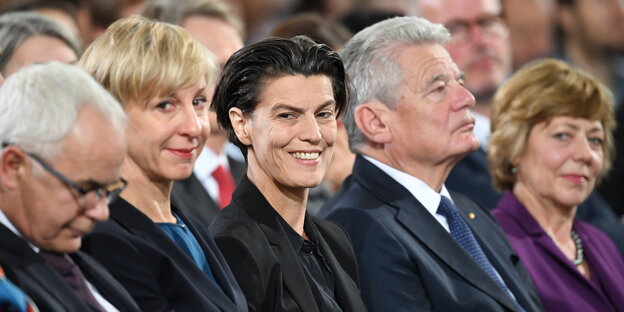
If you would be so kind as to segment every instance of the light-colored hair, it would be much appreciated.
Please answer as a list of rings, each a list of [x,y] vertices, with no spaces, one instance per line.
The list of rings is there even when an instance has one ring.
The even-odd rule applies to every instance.
[[[62,41],[79,57],[80,53],[79,45],[77,39],[75,38],[59,24],[55,21],[41,14],[33,12],[11,12],[0,15],[0,70],[2,73],[14,54],[16,49],[26,40],[32,37],[39,36],[49,37],[58,39]]]
[[[97,109],[117,129],[123,132],[126,122],[126,115],[118,101],[89,75],[75,65],[69,65],[58,62],[51,62],[44,64],[37,64],[26,67],[7,78],[0,91],[0,142],[16,145],[26,151],[50,159],[56,157],[60,149],[60,143],[71,130],[75,124],[78,114],[84,106],[91,106]]]
[[[340,53],[351,81],[351,86],[348,110],[343,118],[349,137],[350,150],[358,154],[359,146],[366,140],[363,134],[357,127],[354,120],[354,111],[357,106],[368,101],[377,100],[394,109],[398,102],[405,78],[403,70],[396,60],[398,55],[403,47],[428,44],[443,44],[448,41],[450,36],[447,30],[440,24],[434,24],[422,18],[410,16],[411,17],[397,17],[388,19],[368,27],[359,32],[345,44]]]
[[[216,59],[210,51],[193,39],[186,30],[178,26],[152,20],[139,16],[133,16],[116,21],[97,39],[87,48],[78,64],[89,73],[118,99],[125,107],[130,100],[144,104],[153,97],[168,95],[178,89],[190,86],[198,82],[201,78],[205,78],[207,85],[213,83],[218,71],[218,67]]]
[[[196,16],[219,19],[234,28],[243,39],[245,35],[244,25],[240,18],[233,14],[225,3],[215,0],[153,0],[147,2],[140,14],[145,17],[177,25],[181,25],[186,18]]]
[[[544,122],[549,123],[554,117],[563,116],[582,118],[600,122],[604,128],[605,138],[603,146],[604,164],[599,180],[610,170],[614,149],[612,132],[616,125],[614,114],[612,93],[603,85],[584,71],[570,66],[564,62],[552,59],[544,59],[526,65],[513,75],[496,93],[492,104],[491,131],[488,148],[488,160],[495,188],[501,191],[511,189],[516,181],[511,160],[519,156],[525,151],[528,138],[533,127],[537,124]]]

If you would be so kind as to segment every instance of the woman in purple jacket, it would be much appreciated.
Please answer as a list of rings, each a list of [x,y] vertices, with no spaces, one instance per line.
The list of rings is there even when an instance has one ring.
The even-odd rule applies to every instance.
[[[544,60],[523,67],[499,89],[494,99],[491,125],[492,129],[488,157],[495,186],[505,194],[493,212],[533,279],[546,311],[621,311],[624,307],[624,262],[611,240],[602,232],[588,224],[574,219],[578,205],[586,199],[610,167],[613,148],[612,130],[615,126],[612,96],[606,88],[587,74],[560,61]]]

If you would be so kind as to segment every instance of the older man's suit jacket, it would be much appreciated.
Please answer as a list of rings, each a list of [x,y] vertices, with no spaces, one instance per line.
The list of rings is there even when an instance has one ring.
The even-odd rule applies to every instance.
[[[111,217],[109,221],[98,224],[93,232],[85,237],[82,249],[99,261],[123,284],[144,311],[247,311],[245,298],[233,275],[211,236],[204,226],[180,213],[178,215],[194,235],[203,251],[220,288],[155,224],[145,215],[125,200],[120,198],[110,206]]]
[[[328,204],[330,208],[327,218],[344,226],[351,238],[358,261],[363,298],[370,311],[517,311],[515,304],[493,281],[409,191],[377,167],[358,155],[351,176],[346,180],[338,194]],[[502,231],[488,212],[467,198],[456,194],[451,195],[461,215],[474,214],[474,219],[465,219],[488,258],[519,302],[526,311],[538,311],[542,309],[538,296],[527,272],[513,252]]]
[[[245,176],[234,193],[232,203],[221,211],[211,225],[210,229],[234,273],[247,298],[250,311],[278,312],[283,311],[319,312],[319,310],[300,264],[298,257],[280,223],[279,216],[260,192]],[[334,278],[336,303],[345,311],[354,312],[365,311],[357,283],[357,273],[356,262],[350,242],[343,229],[336,225],[308,214],[306,218],[318,228],[318,242]]]
[[[41,311],[69,311],[80,312],[97,311],[75,294],[73,290],[57,272],[43,260],[41,256],[33,250],[25,240],[19,237],[3,225],[0,225],[0,263],[9,279],[26,293],[33,301]],[[87,279],[105,299],[121,311],[140,311],[138,306],[124,287],[113,278],[100,264],[84,253],[78,251],[70,255]]]
[[[188,216],[192,216],[206,226],[209,225],[220,210],[219,205],[212,198],[194,173],[185,180],[176,181],[173,186],[172,195],[172,203],[179,211]],[[237,185],[246,172],[246,166],[244,162],[241,162],[229,156],[228,161],[232,175]]]

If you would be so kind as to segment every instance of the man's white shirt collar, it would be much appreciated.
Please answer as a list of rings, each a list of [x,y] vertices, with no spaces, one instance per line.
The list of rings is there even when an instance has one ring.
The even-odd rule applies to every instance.
[[[445,217],[436,213],[441,200],[440,196],[444,196],[448,198],[452,201],[450,194],[443,184],[439,194],[424,182],[416,177],[389,166],[375,159],[365,155],[363,155],[364,158],[383,171],[409,191],[425,208],[449,233],[448,224]]]

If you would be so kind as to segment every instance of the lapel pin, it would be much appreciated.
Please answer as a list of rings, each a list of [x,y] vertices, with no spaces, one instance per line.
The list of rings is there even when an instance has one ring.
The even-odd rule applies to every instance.
[[[471,220],[476,218],[476,215],[474,213],[470,212],[468,215],[469,219],[471,219]]]

